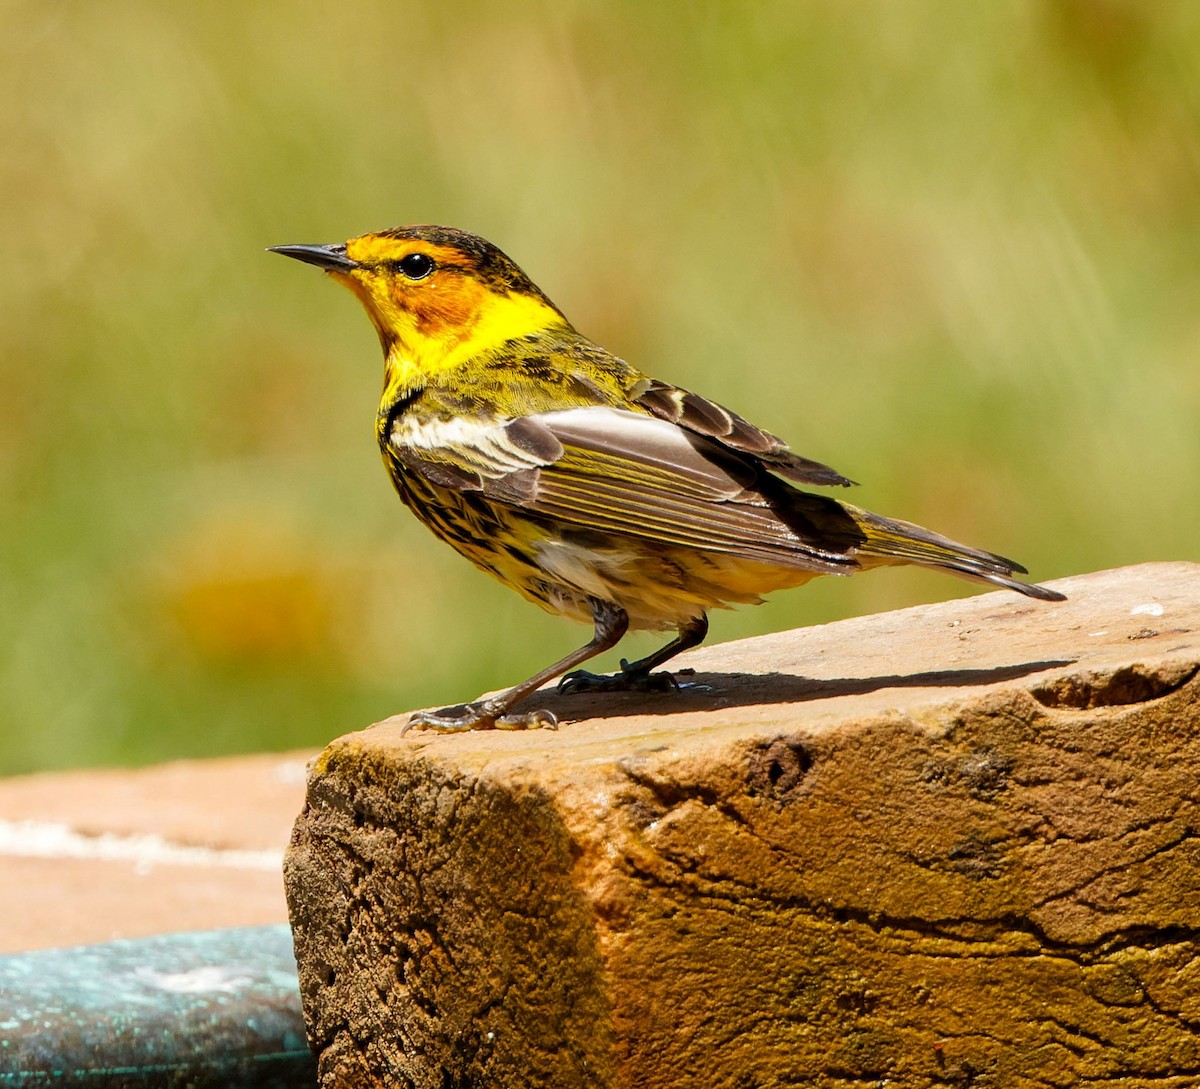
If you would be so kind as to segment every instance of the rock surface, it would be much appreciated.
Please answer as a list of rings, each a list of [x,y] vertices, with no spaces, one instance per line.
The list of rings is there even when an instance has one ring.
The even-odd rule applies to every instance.
[[[1058,581],[1071,600],[1049,605],[998,593],[696,650],[683,661],[710,690],[659,696],[547,697],[545,705],[576,720],[548,732],[401,736],[402,717],[336,741],[316,760],[285,868],[307,1020],[324,1086],[766,1087],[771,1086],[1196,1086],[1200,1074],[1200,564],[1152,564]]]
[[[281,878],[282,856],[291,825],[302,803],[307,752],[178,762],[134,770],[99,770],[38,774],[0,781],[0,954],[145,936],[166,932],[281,923],[288,919]]]

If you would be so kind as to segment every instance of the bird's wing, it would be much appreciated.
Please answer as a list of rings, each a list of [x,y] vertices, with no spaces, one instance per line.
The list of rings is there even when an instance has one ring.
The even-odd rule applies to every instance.
[[[766,480],[752,457],[654,415],[606,407],[585,407],[535,414],[506,422],[463,419],[399,422],[391,435],[390,452],[405,468],[444,488],[480,493],[487,498],[578,529],[645,538],[665,544],[726,553],[822,571],[848,571],[859,566],[848,546],[854,543],[852,521],[834,501],[807,495],[813,506],[792,502],[802,494]]]
[[[800,483],[827,486],[851,486],[853,482],[828,466],[795,454],[776,436],[750,423],[729,409],[691,392],[651,379],[647,389],[634,399],[637,403],[655,416],[697,434],[711,439],[739,453],[748,454],[762,462],[773,472]]]

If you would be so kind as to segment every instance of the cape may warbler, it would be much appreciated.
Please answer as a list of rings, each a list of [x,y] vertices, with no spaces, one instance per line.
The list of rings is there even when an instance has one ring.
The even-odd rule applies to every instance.
[[[845,486],[853,483],[831,468],[792,453],[783,441],[712,401],[649,377],[580,334],[540,289],[502,252],[481,238],[448,227],[412,226],[366,234],[344,244],[280,246],[275,251],[321,268],[358,295],[378,333],[384,353],[384,390],[375,428],[386,467],[399,496],[432,531],[481,568],[543,607],[595,625],[591,641],[502,695],[466,705],[456,713],[418,713],[408,723],[440,730],[555,725],[549,711],[513,712],[515,705],[559,674],[561,691],[662,687],[671,677],[651,672],[707,635],[707,609],[759,601],[762,594],[828,574],[845,575],[884,565],[919,564],[1051,602],[1062,594],[1012,578],[1026,569],[1012,561],[794,485]],[[672,642],[608,678],[572,669],[616,644],[629,629],[675,630]]]

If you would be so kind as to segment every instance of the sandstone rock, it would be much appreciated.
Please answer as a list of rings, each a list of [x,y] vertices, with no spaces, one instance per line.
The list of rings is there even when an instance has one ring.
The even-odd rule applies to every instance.
[[[1192,1086],[1200,1079],[1200,565],[1153,564],[1059,581],[1070,601],[1052,606],[998,593],[697,650],[683,661],[710,690],[659,696],[547,697],[545,704],[572,720],[555,733],[400,734],[403,717],[333,742],[315,764],[285,868],[305,1010],[324,1085],[632,1087],[878,1086]]]

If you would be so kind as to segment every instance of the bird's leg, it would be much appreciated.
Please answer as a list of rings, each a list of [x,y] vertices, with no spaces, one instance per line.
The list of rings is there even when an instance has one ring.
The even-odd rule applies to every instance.
[[[628,615],[616,605],[596,599],[589,599],[594,622],[594,636],[588,643],[501,695],[467,704],[456,714],[439,714],[431,712],[418,712],[412,715],[401,732],[414,728],[424,728],[442,732],[460,732],[479,729],[500,729],[557,728],[557,718],[549,710],[537,710],[516,714],[510,713],[513,706],[551,679],[616,645],[628,629]]]
[[[568,673],[559,681],[558,690],[563,693],[629,691],[662,691],[677,690],[679,685],[674,675],[668,672],[656,673],[652,671],[683,651],[701,643],[708,633],[708,618],[702,614],[679,627],[676,638],[655,652],[633,663],[622,659],[620,672],[612,675],[596,675],[581,669]]]

